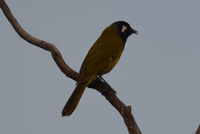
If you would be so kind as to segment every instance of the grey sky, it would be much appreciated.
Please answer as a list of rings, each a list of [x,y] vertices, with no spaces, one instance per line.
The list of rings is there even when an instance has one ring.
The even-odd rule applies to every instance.
[[[120,61],[113,71],[103,77],[117,90],[119,98],[132,107],[134,116],[141,130],[145,134],[194,134],[200,121],[200,100],[199,96],[200,92],[200,27],[200,0],[194,0],[114,0],[86,0],[82,1],[74,0],[69,1],[63,0],[42,0],[26,0],[14,1],[6,0],[12,11],[23,27],[31,34],[42,39],[56,44],[66,61],[73,69],[78,70],[89,48],[98,37],[104,28],[117,20],[125,20],[135,29],[139,31],[139,35],[130,37],[126,43],[126,47]],[[87,89],[78,107],[72,116],[64,118],[61,117],[61,111],[66,101],[75,87],[75,82],[70,79],[65,77],[56,66],[49,53],[31,45],[20,38],[15,32],[4,16],[0,11],[0,62],[1,67],[0,72],[0,105],[1,109],[0,120],[0,133],[5,134],[48,134],[76,134],[81,133],[92,134],[113,133],[117,134],[128,133],[121,118],[115,109],[98,93],[91,89]]]

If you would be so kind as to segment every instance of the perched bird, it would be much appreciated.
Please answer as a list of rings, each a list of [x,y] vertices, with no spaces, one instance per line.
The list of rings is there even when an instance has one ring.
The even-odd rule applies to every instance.
[[[82,95],[85,89],[89,84],[95,80],[97,76],[101,76],[106,73],[110,72],[112,69],[117,63],[120,57],[125,46],[126,41],[127,39],[132,33],[137,34],[136,30],[132,29],[128,23],[124,21],[119,21],[115,22],[109,26],[103,31],[101,35],[90,49],[88,53],[83,62],[79,72],[79,78],[77,82],[77,85],[75,89],[67,102],[64,107],[62,112],[62,116],[70,116],[77,106]]]

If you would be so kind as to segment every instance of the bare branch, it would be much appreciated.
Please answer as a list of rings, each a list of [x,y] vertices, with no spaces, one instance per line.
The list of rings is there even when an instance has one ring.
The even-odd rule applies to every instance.
[[[41,48],[50,52],[53,58],[57,65],[64,74],[68,77],[76,81],[78,77],[78,73],[71,69],[65,62],[61,54],[54,44],[44,41],[32,36],[23,29],[18,22],[11,12],[4,0],[0,0],[0,7],[2,10],[4,14],[15,30],[19,35],[22,38],[31,44]],[[123,118],[129,132],[129,134],[142,134],[136,123],[134,118],[132,114],[131,113],[131,108],[130,106],[126,106],[116,95],[113,91],[113,89],[107,83],[102,81],[98,78],[93,82],[93,83],[88,86],[91,88],[93,88],[100,92],[118,111]]]
[[[56,63],[62,72],[67,76],[73,79],[74,80],[76,80],[78,76],[78,73],[77,73],[70,68],[65,62],[63,59],[61,54],[54,44],[41,40],[32,36],[23,29],[18,22],[11,12],[9,8],[5,2],[4,0],[0,0],[0,6],[4,14],[15,30],[19,35],[22,38],[28,42],[34,45],[43,49],[51,52],[52,56],[54,59]]]
[[[200,134],[200,125],[199,125],[197,130],[195,134]]]

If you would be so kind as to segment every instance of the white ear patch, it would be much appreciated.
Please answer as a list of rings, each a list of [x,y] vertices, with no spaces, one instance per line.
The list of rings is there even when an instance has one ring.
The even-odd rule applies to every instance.
[[[121,29],[121,31],[122,33],[126,31],[127,29],[127,28],[124,24]]]

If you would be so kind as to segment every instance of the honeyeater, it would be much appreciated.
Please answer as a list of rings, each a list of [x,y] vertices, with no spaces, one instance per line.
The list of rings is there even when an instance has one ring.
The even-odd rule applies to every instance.
[[[75,89],[65,105],[62,112],[62,116],[67,116],[71,115],[77,106],[82,95],[85,89],[89,84],[95,80],[97,76],[101,76],[106,73],[110,72],[112,69],[117,63],[120,57],[125,46],[126,41],[127,39],[132,33],[137,34],[136,30],[132,29],[128,23],[124,21],[117,21],[112,24],[106,28],[104,30],[100,36],[94,44],[90,49],[88,53],[83,62],[79,72],[79,77],[77,81],[77,85]]]

